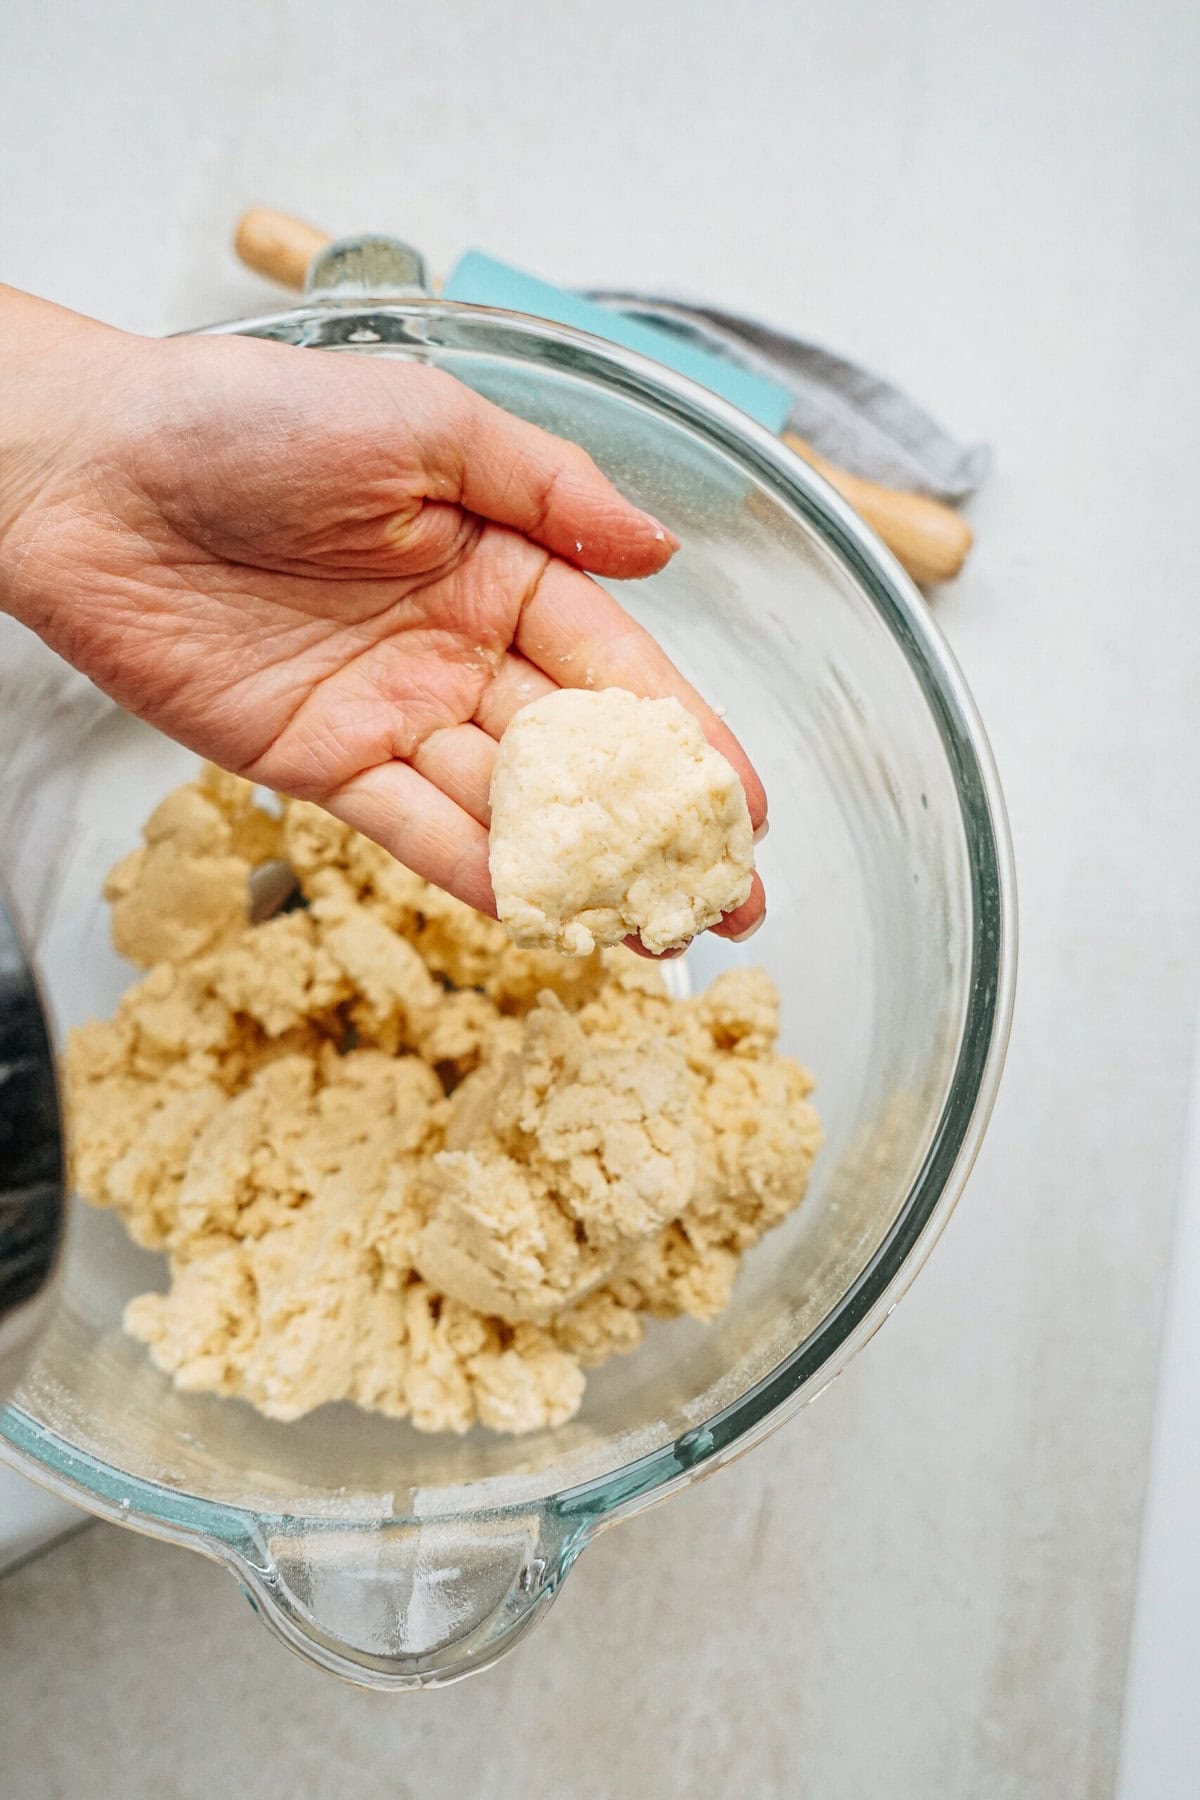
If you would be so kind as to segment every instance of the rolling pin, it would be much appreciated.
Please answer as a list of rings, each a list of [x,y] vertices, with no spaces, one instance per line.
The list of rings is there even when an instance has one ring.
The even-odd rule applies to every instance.
[[[925,586],[951,580],[960,570],[974,539],[970,527],[952,508],[923,494],[889,488],[854,474],[827,460],[799,436],[785,431],[783,441],[823,476],[876,532],[915,581]],[[268,208],[255,207],[242,214],[235,233],[235,251],[247,267],[291,287],[302,288],[310,261],[330,240],[329,234],[299,220]]]

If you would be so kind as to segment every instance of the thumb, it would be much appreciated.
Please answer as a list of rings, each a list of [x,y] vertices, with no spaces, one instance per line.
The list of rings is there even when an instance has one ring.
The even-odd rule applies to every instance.
[[[509,414],[443,371],[401,361],[325,355],[244,338],[167,340],[142,352],[157,359],[149,378],[140,362],[126,408],[137,484],[172,525],[215,555],[283,572],[348,577],[422,572],[454,556],[479,517],[519,531],[553,554],[590,571],[615,577],[646,576],[664,566],[679,544],[670,532],[623,497],[580,447]]]
[[[454,501],[471,513],[519,531],[558,557],[594,572],[615,577],[638,577],[660,570],[679,547],[679,540],[653,517],[626,500],[581,447],[510,414],[441,371],[426,370],[422,393],[408,396],[419,410],[415,423],[432,500]]]

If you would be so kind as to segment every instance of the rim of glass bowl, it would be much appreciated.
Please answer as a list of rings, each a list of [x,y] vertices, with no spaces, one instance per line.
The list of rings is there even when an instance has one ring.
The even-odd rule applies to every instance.
[[[624,394],[700,434],[758,478],[805,518],[845,561],[905,654],[933,715],[956,783],[970,870],[973,913],[970,987],[954,1076],[926,1157],[883,1243],[834,1309],[775,1369],[697,1428],[617,1469],[552,1495],[484,1508],[491,1513],[539,1508],[583,1529],[638,1510],[750,1449],[832,1381],[881,1324],[923,1265],[966,1183],[992,1109],[1006,1052],[1015,981],[1016,939],[1015,878],[1003,799],[987,736],[958,666],[916,587],[866,525],[816,472],[743,412],[661,364],[574,329],[511,311],[429,299],[375,302],[361,298],[322,301],[205,328],[189,335],[251,335],[318,349],[392,344],[419,358],[422,349],[474,350],[558,368]],[[0,1429],[15,1462],[39,1481],[113,1519],[183,1543],[206,1538],[213,1554],[245,1542],[248,1532],[274,1518],[307,1524],[303,1514],[277,1514],[189,1495],[105,1465],[10,1404],[0,1416]],[[362,1522],[363,1531],[404,1520],[398,1516]],[[420,1517],[457,1516],[452,1508]]]

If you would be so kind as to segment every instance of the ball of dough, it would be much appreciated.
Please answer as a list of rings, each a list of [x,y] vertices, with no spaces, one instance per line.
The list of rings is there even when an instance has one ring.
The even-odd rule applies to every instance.
[[[748,897],[753,869],[752,828],[742,782],[728,761],[708,744],[697,721],[675,698],[643,699],[617,687],[600,690],[561,689],[526,706],[513,717],[498,747],[491,787],[490,869],[499,917],[515,942],[582,956],[634,933],[654,953],[682,946]]]

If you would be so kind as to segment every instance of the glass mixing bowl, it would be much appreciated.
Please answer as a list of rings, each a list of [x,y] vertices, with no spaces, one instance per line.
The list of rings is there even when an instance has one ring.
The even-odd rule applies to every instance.
[[[765,778],[772,828],[759,857],[770,909],[762,933],[741,949],[706,936],[687,956],[693,987],[732,962],[763,963],[783,996],[783,1048],[814,1068],[826,1138],[805,1203],[748,1256],[728,1311],[711,1326],[681,1320],[652,1327],[643,1348],[592,1373],[581,1413],[562,1429],[522,1438],[429,1436],[341,1405],[284,1426],[237,1402],[177,1393],[119,1328],[124,1300],[164,1279],[161,1261],[134,1248],[113,1216],[75,1208],[59,1297],[36,1358],[0,1424],[0,1450],[20,1470],[104,1517],[205,1553],[229,1567],[264,1620],[308,1660],[358,1683],[392,1689],[446,1681],[490,1663],[542,1614],[594,1534],[741,1454],[817,1394],[876,1329],[927,1255],[965,1181],[993,1101],[1007,1036],[1014,966],[1013,888],[1002,803],[987,744],[963,682],[919,595],[870,531],[807,466],[739,412],[658,365],[546,321],[422,297],[417,266],[395,247],[360,240],[319,257],[304,304],[225,328],[325,350],[432,362],[514,412],[584,444],[625,493],[677,531],[684,548],[661,576],[612,588],[731,722]],[[39,966],[55,1031],[111,1007],[130,974],[109,948],[99,882],[160,795],[190,770],[192,759],[107,705],[20,708],[11,689],[0,719],[21,724],[0,800],[7,873]]]

